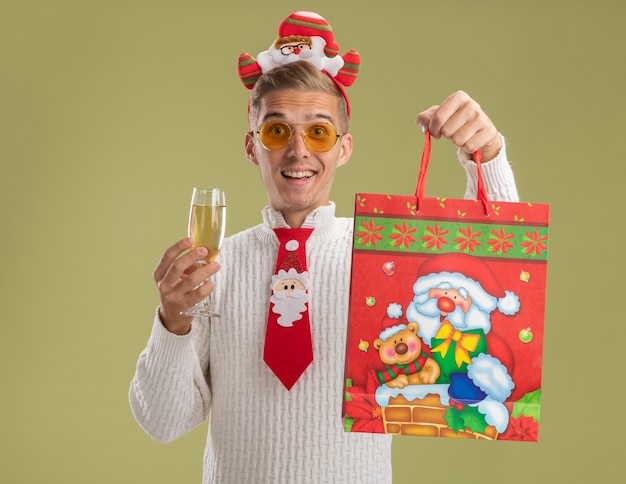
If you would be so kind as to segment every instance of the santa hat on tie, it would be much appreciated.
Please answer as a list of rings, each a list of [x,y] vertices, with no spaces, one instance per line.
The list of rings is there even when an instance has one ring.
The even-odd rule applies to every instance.
[[[301,263],[295,252],[288,252],[284,257],[278,269],[287,272],[291,269],[294,269],[296,273],[300,273],[304,271]]]

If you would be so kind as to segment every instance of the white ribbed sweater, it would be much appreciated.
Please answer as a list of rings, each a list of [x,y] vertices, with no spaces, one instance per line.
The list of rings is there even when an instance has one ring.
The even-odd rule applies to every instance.
[[[344,432],[341,418],[352,233],[352,219],[334,217],[335,205],[330,205],[311,212],[304,225],[316,227],[306,246],[312,299],[310,305],[315,360],[289,392],[263,363],[263,345],[271,282],[278,245],[272,227],[287,226],[281,214],[266,207],[263,211],[264,223],[226,239],[219,257],[222,269],[214,277],[215,288],[210,303],[222,316],[211,321],[195,319],[190,335],[178,336],[168,333],[156,316],[147,346],[140,356],[130,391],[130,403],[137,421],[156,440],[166,442],[181,436],[200,424],[211,414],[204,460],[204,483],[391,483],[390,436]],[[498,158],[482,166],[489,197],[494,200],[518,200],[512,172],[503,149]],[[473,198],[475,191],[475,167],[473,163],[460,159],[468,174],[467,198]]]

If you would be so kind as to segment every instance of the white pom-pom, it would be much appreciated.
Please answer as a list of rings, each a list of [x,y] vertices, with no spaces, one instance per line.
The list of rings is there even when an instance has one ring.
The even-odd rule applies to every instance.
[[[401,317],[402,315],[402,307],[400,304],[394,303],[390,303],[388,306],[387,311],[387,315],[391,318],[397,319]]]
[[[503,314],[508,315],[512,315],[518,312],[520,308],[520,304],[519,297],[514,293],[510,291],[505,291],[505,297],[498,300],[498,308]]]

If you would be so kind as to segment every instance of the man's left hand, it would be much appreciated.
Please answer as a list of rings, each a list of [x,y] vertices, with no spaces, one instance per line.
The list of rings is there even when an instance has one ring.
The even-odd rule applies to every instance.
[[[496,157],[502,146],[502,140],[494,124],[482,109],[480,105],[466,93],[462,91],[458,91],[445,99],[440,105],[435,105],[417,115],[416,121],[423,131],[428,130],[433,138],[438,139],[442,137],[449,139],[471,158],[474,152],[480,149],[483,161],[489,161]]]

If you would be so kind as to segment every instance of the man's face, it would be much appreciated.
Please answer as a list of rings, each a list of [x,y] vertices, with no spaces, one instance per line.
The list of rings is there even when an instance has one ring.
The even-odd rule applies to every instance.
[[[324,122],[332,124],[340,133],[337,100],[334,96],[326,93],[290,90],[270,93],[262,99],[257,119],[251,119],[252,131],[245,135],[245,149],[249,160],[259,167],[262,180],[268,194],[269,206],[282,212],[288,224],[292,227],[299,227],[308,213],[320,206],[329,204],[330,192],[336,169],[347,162],[352,152],[352,137],[346,133],[331,150],[326,152],[315,152],[308,148],[304,141],[302,131],[296,130],[287,146],[276,151],[268,151],[260,143],[255,133],[258,126],[267,121],[274,120],[284,121],[294,127],[303,128],[315,122]]]

